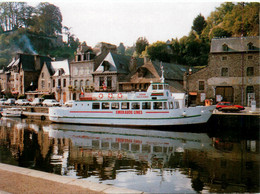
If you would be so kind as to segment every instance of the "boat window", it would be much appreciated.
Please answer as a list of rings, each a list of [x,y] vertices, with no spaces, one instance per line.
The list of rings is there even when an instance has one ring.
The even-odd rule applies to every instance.
[[[147,109],[151,109],[151,102],[142,102],[142,108],[143,110]]]
[[[129,102],[122,102],[121,105],[121,109],[129,109]]]
[[[140,103],[138,102],[132,102],[131,105],[131,109],[135,109],[134,110],[140,109]]]
[[[166,102],[164,102],[164,109],[168,109],[168,103]]]
[[[180,107],[179,106],[179,102],[175,101],[177,102],[174,102],[174,107],[175,109],[179,109]]]
[[[117,102],[113,102],[111,105],[111,109],[119,109],[119,103]]]
[[[173,102],[169,102],[169,108],[172,109],[173,109]]]
[[[109,102],[103,102],[102,105],[102,109],[109,109]]]
[[[162,109],[163,105],[162,102],[153,102],[153,109]]]
[[[163,90],[163,85],[161,84],[159,85],[157,86],[159,86],[159,90]]]
[[[100,109],[100,103],[93,103],[92,105],[92,109]]]
[[[155,90],[157,90],[157,85],[152,85],[152,89]]]

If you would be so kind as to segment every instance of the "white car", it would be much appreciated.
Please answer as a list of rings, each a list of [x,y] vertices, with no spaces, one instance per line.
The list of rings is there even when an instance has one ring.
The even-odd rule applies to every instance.
[[[3,105],[4,103],[7,99],[3,98],[1,98],[0,101],[0,105]]]
[[[34,106],[41,105],[43,104],[41,103],[45,100],[42,98],[35,98],[31,103],[30,101],[30,105]]]
[[[72,107],[72,106],[75,101],[74,100],[70,100],[64,103],[66,104],[63,104],[67,107]]]
[[[15,101],[15,104],[18,105],[28,105],[31,103],[26,99],[19,99]]]
[[[60,106],[60,103],[54,99],[45,99],[42,103],[43,106]]]
[[[10,98],[3,103],[5,105],[14,105],[15,103],[15,98]]]

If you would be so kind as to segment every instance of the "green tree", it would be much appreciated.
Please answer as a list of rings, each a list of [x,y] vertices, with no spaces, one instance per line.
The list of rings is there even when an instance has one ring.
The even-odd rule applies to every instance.
[[[52,4],[48,3],[40,3],[37,8],[37,20],[38,24],[35,28],[38,32],[42,32],[47,35],[51,36],[54,35],[54,36],[62,32],[62,15],[59,8]]]
[[[157,60],[165,62],[170,62],[171,60],[171,50],[165,42],[161,41],[158,41],[146,47],[146,52],[150,57],[151,60]]]
[[[193,21],[193,23],[192,30],[196,31],[198,35],[202,35],[201,34],[203,30],[206,26],[207,24],[205,20],[204,15],[203,17],[200,13]]]
[[[135,50],[138,55],[139,55],[145,50],[146,46],[150,45],[149,44],[148,40],[144,37],[139,37],[136,42],[135,46]]]

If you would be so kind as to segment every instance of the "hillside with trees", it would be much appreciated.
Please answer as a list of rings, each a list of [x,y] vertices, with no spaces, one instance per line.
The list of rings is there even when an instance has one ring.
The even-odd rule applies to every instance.
[[[30,54],[49,55],[52,57],[64,59],[65,58],[73,58],[74,53],[79,44],[79,40],[69,32],[69,28],[62,25],[62,15],[59,8],[52,4],[48,3],[41,3],[36,7],[29,6],[27,3],[19,2],[5,2],[0,4],[0,67],[6,66],[11,60],[17,52],[21,52]],[[62,30],[65,31],[68,38],[67,42],[62,42]]]

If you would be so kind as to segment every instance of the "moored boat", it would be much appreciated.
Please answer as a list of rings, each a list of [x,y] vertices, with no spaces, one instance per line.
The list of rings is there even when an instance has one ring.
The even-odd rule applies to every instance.
[[[7,109],[3,109],[3,111],[1,113],[2,116],[5,117],[20,117],[20,118],[24,117],[23,113],[23,109],[21,108],[5,108]]]
[[[140,126],[144,127],[155,126],[169,126],[180,125],[201,124],[206,123],[211,116],[215,106],[205,106],[187,107],[185,104],[186,98],[184,93],[171,93],[168,84],[164,83],[164,79],[162,75],[162,83],[151,83],[146,92],[124,93],[94,93],[88,94],[79,101],[75,101],[71,107],[65,107],[49,108],[49,118],[52,122],[61,123],[87,124],[100,125],[131,126]]]

